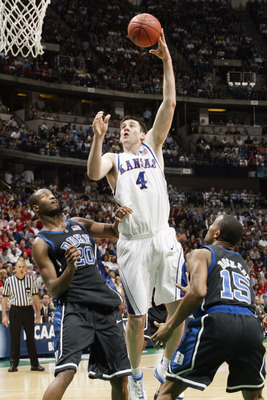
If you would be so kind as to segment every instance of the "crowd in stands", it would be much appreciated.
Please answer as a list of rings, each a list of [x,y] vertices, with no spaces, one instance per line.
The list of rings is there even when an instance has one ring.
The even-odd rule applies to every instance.
[[[242,61],[244,70],[260,73],[264,71],[265,63],[251,39],[246,33],[235,11],[224,1],[185,1],[173,2],[166,0],[156,4],[149,0],[136,7],[127,1],[114,0],[112,4],[106,0],[100,0],[96,3],[85,4],[82,0],[73,3],[66,0],[59,0],[50,5],[53,12],[48,14],[44,21],[42,37],[44,42],[60,44],[60,56],[52,56],[45,53],[36,59],[0,55],[0,73],[4,73],[52,83],[56,82],[88,87],[112,89],[131,92],[153,94],[162,93],[162,67],[160,62],[145,49],[135,46],[127,36],[127,25],[133,16],[142,12],[150,12],[159,18],[173,52],[178,95],[210,98],[219,97],[221,92],[220,82],[214,79],[213,59],[238,59]],[[255,86],[235,87],[226,94],[235,98],[266,99],[266,89],[259,84]],[[182,70],[177,65],[174,48],[182,55],[187,63],[186,70]]]
[[[266,37],[267,31],[267,7],[266,3],[261,1],[256,0],[254,1],[248,1],[246,4],[246,9],[249,14],[254,22],[255,26],[258,30],[263,36],[263,40],[266,40],[267,36]]]
[[[195,248],[199,248],[202,244],[209,225],[214,221],[217,216],[225,213],[233,215],[240,220],[244,228],[243,240],[236,249],[248,263],[255,292],[260,300],[260,304],[265,305],[267,297],[267,206],[266,199],[262,196],[246,190],[240,191],[217,190],[213,187],[206,191],[194,191],[190,189],[182,190],[169,184],[168,189],[171,206],[169,223],[176,231],[178,240],[182,245],[185,254]],[[49,294],[36,266],[31,256],[32,243],[36,234],[42,227],[40,221],[36,220],[34,213],[29,209],[29,193],[23,188],[15,190],[1,190],[0,195],[0,288],[4,283],[5,279],[13,273],[14,265],[19,258],[23,257],[27,266],[27,273],[36,276],[39,289],[39,294],[42,300],[42,314],[43,322],[52,321],[55,304]],[[53,184],[48,187],[58,199],[65,219],[78,216],[95,220],[99,222],[111,222],[114,217],[114,205],[112,197],[101,194],[99,189],[90,191],[89,185],[83,193],[75,193],[69,184],[60,192]],[[107,280],[112,281],[117,290],[122,291],[118,270],[116,240],[102,240],[97,241],[103,265],[103,274]],[[39,181],[33,181],[31,185],[32,190],[40,188]],[[125,303],[120,311],[125,312]],[[46,187],[43,182],[41,187]]]
[[[253,169],[259,166],[263,166],[267,165],[267,146],[266,139],[262,138],[259,139],[249,135],[245,136],[241,136],[239,130],[236,136],[229,137],[225,136],[221,137],[216,135],[211,139],[208,135],[202,134],[206,132],[203,129],[202,133],[196,142],[196,159],[200,161],[212,164],[225,166],[246,167]],[[223,135],[226,135],[224,131]]]
[[[266,139],[262,137],[249,135],[249,128],[240,125],[236,126],[232,123],[224,124],[221,120],[221,125],[218,131],[212,128],[208,133],[206,126],[190,125],[193,133],[195,128],[200,131],[200,135],[194,144],[194,148],[189,151],[185,151],[182,146],[177,143],[175,132],[172,130],[169,134],[164,145],[163,152],[166,167],[181,168],[190,168],[202,163],[223,166],[232,166],[253,169],[267,165],[267,152]],[[28,129],[26,123],[18,124],[13,116],[9,121],[0,120],[0,147],[53,156],[70,157],[82,159],[87,159],[90,149],[93,132],[91,123],[93,119],[93,113],[91,119],[86,127],[70,122],[62,126],[56,121],[48,125],[47,120],[44,119],[37,132]],[[111,152],[118,153],[122,150],[119,141],[119,118],[114,117],[109,124],[113,127],[106,136],[103,146],[103,152]],[[137,115],[145,121],[148,129],[151,125],[151,111],[147,108],[142,115]],[[28,113],[34,114],[34,106],[28,106]],[[149,118],[145,117],[149,112]]]

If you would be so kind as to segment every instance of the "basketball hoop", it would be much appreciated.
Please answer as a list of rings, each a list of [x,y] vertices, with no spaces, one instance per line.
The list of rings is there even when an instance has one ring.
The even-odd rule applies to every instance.
[[[0,51],[3,51],[5,55],[10,51],[14,57],[20,54],[24,57],[26,57],[31,53],[34,58],[44,53],[41,43],[42,26],[47,7],[51,0],[0,0]]]

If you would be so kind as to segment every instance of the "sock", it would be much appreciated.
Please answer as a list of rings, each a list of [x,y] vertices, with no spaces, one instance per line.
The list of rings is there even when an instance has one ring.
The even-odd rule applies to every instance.
[[[164,356],[163,355],[162,361],[162,365],[166,367],[167,368],[168,368],[171,360],[168,359]]]
[[[141,366],[136,367],[138,368],[132,368],[132,374],[133,378],[138,379],[142,377],[142,370]]]

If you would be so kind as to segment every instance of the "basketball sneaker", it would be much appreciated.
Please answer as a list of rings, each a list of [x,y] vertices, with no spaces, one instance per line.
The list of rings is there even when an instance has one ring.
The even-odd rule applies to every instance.
[[[167,367],[163,365],[162,360],[161,362],[154,370],[154,375],[159,382],[163,384],[166,379],[167,372],[168,368]],[[184,392],[183,392],[176,398],[179,399],[184,399]],[[157,391],[154,397],[154,400],[156,400],[158,395],[158,393]]]
[[[147,400],[147,395],[145,391],[144,384],[143,373],[142,376],[140,378],[136,378],[131,376],[128,377],[128,382],[129,394],[130,400]]]
[[[156,378],[160,383],[164,383],[164,381],[165,381],[168,368],[165,365],[164,367],[162,360],[161,363],[155,368],[153,373]]]

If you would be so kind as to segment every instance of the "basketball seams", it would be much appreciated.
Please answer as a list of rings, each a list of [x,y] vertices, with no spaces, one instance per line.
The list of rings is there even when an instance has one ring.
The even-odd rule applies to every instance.
[[[159,30],[154,27],[150,25],[143,24],[141,25],[138,23],[136,27],[132,27],[134,28],[128,32],[131,33],[133,33],[131,32],[135,29],[144,29],[145,31],[145,28],[149,28],[149,29],[154,31],[158,33],[159,35],[161,32],[161,30]],[[133,22],[132,24],[134,24]]]
[[[157,18],[150,14],[139,14],[132,18],[128,25],[128,34],[131,41],[138,46],[143,47],[149,47],[154,45],[158,40],[160,36],[161,32],[161,24]]]
[[[134,34],[134,31],[138,31],[136,33],[136,40],[134,40],[134,43],[138,45],[139,45],[140,41],[140,36],[142,33],[146,33],[145,34],[150,44],[153,45],[153,44],[149,36],[149,33],[144,29],[139,26],[137,27],[135,27],[128,33],[132,35]]]

